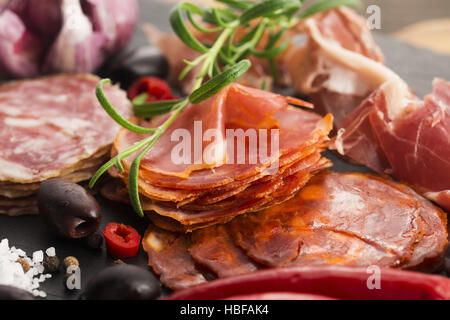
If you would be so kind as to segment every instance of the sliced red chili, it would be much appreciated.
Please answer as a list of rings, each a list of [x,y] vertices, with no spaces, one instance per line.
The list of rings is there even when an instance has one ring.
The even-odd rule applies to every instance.
[[[143,77],[138,80],[129,88],[128,93],[129,98],[133,99],[143,93],[145,93],[148,95],[147,102],[151,102],[165,100],[172,100],[176,99],[166,81],[156,77]]]
[[[105,240],[107,250],[110,255],[116,258],[127,258],[135,256],[138,252],[141,238],[139,234],[133,227],[122,224],[114,223],[109,223],[106,227],[103,233]]]

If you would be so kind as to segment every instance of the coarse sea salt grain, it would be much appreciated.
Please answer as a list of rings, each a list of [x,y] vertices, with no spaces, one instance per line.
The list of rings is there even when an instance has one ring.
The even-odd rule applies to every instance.
[[[55,248],[53,247],[51,247],[47,249],[46,252],[47,256],[52,257],[54,257],[56,254]]]
[[[7,285],[17,287],[30,292],[36,296],[44,298],[46,297],[46,293],[40,290],[39,291],[40,284],[50,277],[51,279],[51,274],[44,274],[44,268],[43,263],[44,254],[42,250],[37,251],[32,254],[32,258],[27,257],[26,252],[13,246],[9,248],[9,242],[7,238],[0,241],[0,285]],[[20,257],[24,258],[28,261],[30,268],[27,273],[24,273],[22,266],[16,261]],[[46,249],[46,253],[50,256],[50,254],[56,255],[55,249],[53,247]]]
[[[43,262],[44,256],[44,255],[42,250],[34,252],[33,251],[32,257],[33,261],[38,262]]]

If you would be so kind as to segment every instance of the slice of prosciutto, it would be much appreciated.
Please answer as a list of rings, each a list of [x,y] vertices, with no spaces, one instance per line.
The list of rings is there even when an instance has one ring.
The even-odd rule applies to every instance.
[[[304,46],[290,48],[283,58],[289,71],[292,84],[297,93],[308,96],[319,113],[332,113],[335,119],[335,123],[338,123],[355,108],[374,90],[387,80],[398,76],[383,65],[384,57],[374,41],[366,23],[365,19],[349,8],[342,7],[315,16],[304,21],[300,26],[300,30],[307,34],[307,42]]]
[[[333,148],[338,150],[341,154],[378,172],[387,172],[415,187],[415,189],[440,205],[446,210],[450,209],[450,84],[441,79],[436,79],[433,84],[433,93],[425,97],[424,102],[415,96],[403,81],[397,79],[387,82],[378,89],[353,112],[344,119],[340,125],[339,133],[333,144]]]

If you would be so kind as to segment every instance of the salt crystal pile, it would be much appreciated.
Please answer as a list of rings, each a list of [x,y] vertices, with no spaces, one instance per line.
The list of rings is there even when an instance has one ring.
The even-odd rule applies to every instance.
[[[46,297],[46,293],[40,290],[39,291],[40,284],[50,277],[51,279],[51,274],[44,274],[44,267],[43,265],[44,255],[43,251],[37,251],[32,254],[32,258],[27,257],[26,252],[13,246],[9,247],[8,239],[3,239],[0,243],[0,285],[7,285],[17,287],[26,290],[39,297]],[[16,262],[20,258],[26,259],[30,266],[30,268],[25,274],[20,263]],[[56,254],[54,248],[50,248],[46,251],[54,255]]]

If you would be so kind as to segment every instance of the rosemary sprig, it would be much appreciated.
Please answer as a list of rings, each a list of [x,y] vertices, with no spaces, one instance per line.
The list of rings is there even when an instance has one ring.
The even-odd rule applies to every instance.
[[[166,121],[157,128],[146,128],[128,121],[118,113],[105,96],[102,86],[111,81],[107,78],[100,81],[96,89],[96,95],[101,105],[112,118],[125,129],[141,134],[149,135],[137,143],[122,151],[100,168],[90,181],[90,187],[93,187],[100,177],[111,167],[117,166],[120,171],[124,171],[122,160],[137,153],[130,167],[128,177],[128,187],[131,203],[134,209],[140,216],[144,215],[139,196],[139,172],[140,162],[162,135],[189,104],[197,104],[211,97],[243,75],[252,65],[246,58],[251,55],[268,60],[272,70],[273,78],[277,77],[275,58],[287,48],[290,41],[286,40],[277,46],[279,41],[287,31],[301,20],[314,14],[343,5],[352,6],[359,6],[359,0],[320,0],[297,15],[305,0],[262,0],[258,1],[238,0],[216,0],[229,7],[224,9],[216,7],[203,9],[189,2],[182,2],[172,10],[169,18],[173,31],[188,47],[200,53],[199,57],[192,61],[185,61],[186,67],[180,74],[181,80],[195,67],[200,66],[192,92],[188,97],[178,100],[146,103],[146,94],[134,98],[133,105],[135,116],[146,118],[171,113]],[[196,38],[187,26],[186,22],[202,33],[216,34],[213,44],[203,43]],[[263,50],[259,50],[261,41],[266,31],[270,36]],[[247,32],[237,40],[236,38],[238,28],[245,28]],[[210,25],[199,23],[198,18]]]

